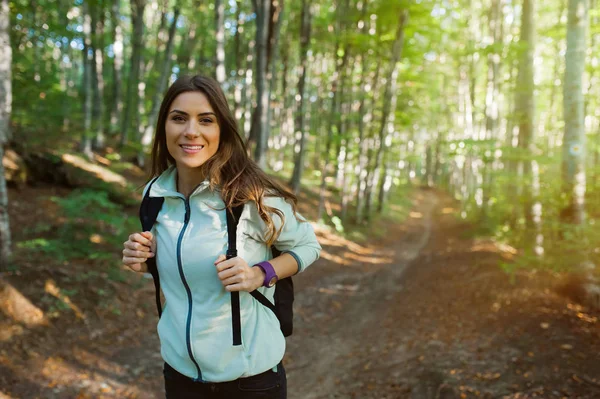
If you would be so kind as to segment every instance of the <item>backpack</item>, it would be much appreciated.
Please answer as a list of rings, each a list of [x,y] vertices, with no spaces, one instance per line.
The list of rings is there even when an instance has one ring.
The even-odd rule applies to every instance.
[[[260,303],[273,311],[280,323],[280,328],[285,338],[293,333],[293,312],[294,290],[292,277],[281,279],[276,283],[274,297],[274,304],[257,290],[249,293]],[[148,187],[140,206],[139,216],[143,231],[150,231],[155,222],[164,202],[164,197],[149,197],[151,186],[158,178],[154,178]],[[225,258],[229,259],[237,256],[236,241],[237,226],[243,209],[243,205],[226,209],[228,240],[228,247]],[[232,323],[233,331],[233,345],[241,345],[241,326],[239,292],[231,292]],[[149,272],[153,278],[155,289],[155,299],[159,319],[162,313],[162,306],[160,296],[160,281],[156,263],[156,257],[147,258],[146,264]],[[271,250],[274,257],[280,256],[281,252],[272,246]]]

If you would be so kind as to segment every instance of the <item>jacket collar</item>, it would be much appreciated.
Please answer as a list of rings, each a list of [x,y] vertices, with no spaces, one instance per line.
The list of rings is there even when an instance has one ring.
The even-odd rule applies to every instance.
[[[174,197],[185,198],[182,194],[178,192],[176,187],[177,171],[175,165],[172,165],[160,175],[153,184],[150,190],[149,197]],[[207,178],[197,186],[191,194],[190,197],[203,191],[209,187],[209,182]]]

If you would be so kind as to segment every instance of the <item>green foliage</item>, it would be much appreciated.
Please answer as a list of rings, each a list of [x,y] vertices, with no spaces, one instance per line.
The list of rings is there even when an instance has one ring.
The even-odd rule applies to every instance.
[[[92,190],[75,190],[65,198],[53,197],[52,201],[58,204],[60,209],[60,217],[64,221],[50,232],[45,226],[37,231],[44,233],[44,237],[33,238],[16,243],[17,249],[25,256],[33,260],[42,255],[44,259],[50,258],[59,263],[80,258],[85,258],[105,264],[114,264],[119,254],[113,253],[114,249],[120,246],[125,236],[137,226],[136,221],[131,219],[120,206],[110,201],[106,193]],[[115,271],[109,272],[109,277],[115,281],[123,281],[123,277]]]

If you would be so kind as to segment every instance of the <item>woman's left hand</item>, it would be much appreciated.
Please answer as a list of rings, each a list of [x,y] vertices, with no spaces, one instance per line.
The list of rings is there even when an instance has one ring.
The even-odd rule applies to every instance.
[[[245,260],[239,257],[235,257],[227,260],[225,255],[220,255],[215,264],[218,274],[218,276],[226,290],[230,292],[241,291],[251,292],[263,285],[264,277],[264,272],[258,267],[250,267]]]

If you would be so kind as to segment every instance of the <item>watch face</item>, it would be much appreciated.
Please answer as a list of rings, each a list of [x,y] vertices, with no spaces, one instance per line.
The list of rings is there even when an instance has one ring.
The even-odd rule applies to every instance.
[[[277,280],[277,278],[275,275],[269,282],[268,287],[272,287],[276,284]]]

